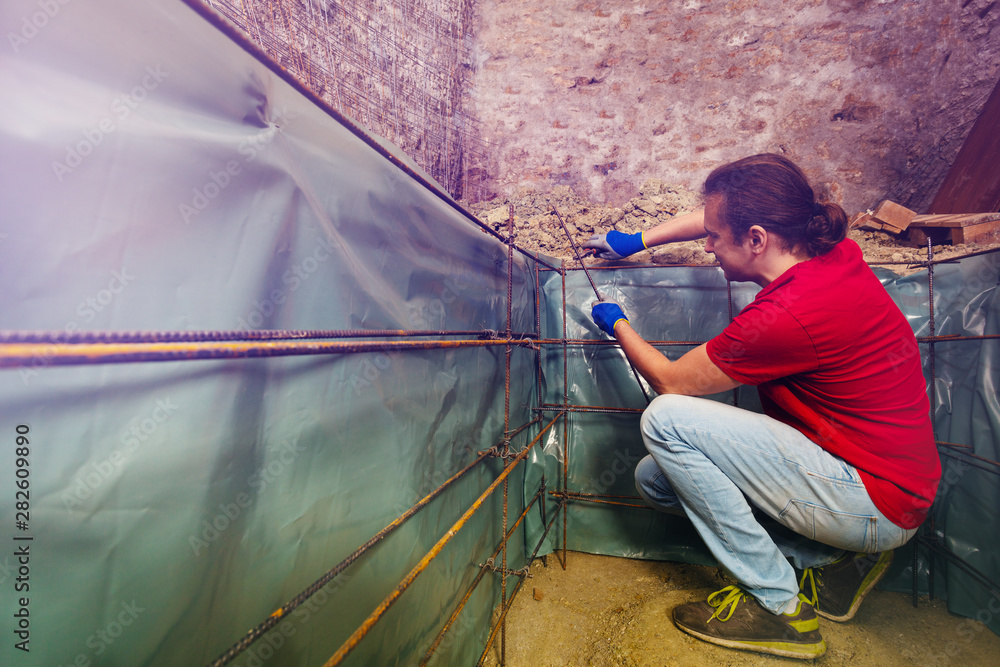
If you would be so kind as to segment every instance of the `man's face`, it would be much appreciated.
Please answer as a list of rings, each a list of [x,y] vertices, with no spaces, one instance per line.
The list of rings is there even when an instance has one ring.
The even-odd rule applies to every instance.
[[[749,242],[736,243],[728,227],[719,219],[718,212],[721,202],[721,196],[710,196],[706,201],[704,220],[704,225],[706,233],[705,252],[714,254],[724,272],[725,277],[732,281],[753,281],[754,277],[749,274],[749,265],[752,255]]]

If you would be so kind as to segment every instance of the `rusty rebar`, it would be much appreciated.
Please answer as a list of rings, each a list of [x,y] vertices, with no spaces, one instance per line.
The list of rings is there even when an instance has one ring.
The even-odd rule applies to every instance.
[[[529,565],[534,561],[552,526],[556,521],[559,513],[558,508],[553,516],[551,523],[547,525],[532,554],[528,560]],[[501,610],[501,618],[499,622],[503,622],[526,577],[520,576],[514,590],[509,604]],[[482,653],[477,663],[477,667],[481,667],[491,647],[496,635],[496,626],[487,641]]]
[[[568,492],[550,491],[550,495],[560,498],[564,498],[568,501],[576,500],[601,504],[644,509],[654,509],[647,504],[637,504],[605,499],[605,498],[588,494],[580,494],[573,492]]]
[[[564,404],[569,404],[568,391],[568,347],[565,342],[567,338],[567,309],[566,288],[567,276],[564,270],[562,274],[562,307],[563,349],[563,370]],[[563,462],[562,491],[568,491],[568,448],[569,412],[562,413],[563,421]],[[568,519],[567,515],[568,509],[564,502],[563,507],[563,557],[561,561],[561,565],[564,571],[567,567],[567,535]]]
[[[208,342],[237,341],[268,341],[355,338],[383,338],[394,337],[401,338],[435,336],[461,336],[483,338],[492,332],[483,329],[473,330],[214,330],[192,331],[78,331],[74,332],[27,330],[0,330],[0,344],[19,343],[63,344],[67,345],[84,344]],[[532,340],[538,337],[538,333],[520,332],[509,332],[509,338]]]
[[[604,299],[597,288],[589,271],[587,266],[584,262],[581,254],[573,238],[565,224],[561,215],[554,205],[551,208],[555,214],[564,232],[569,240],[577,260],[585,273],[598,300],[603,301]]]
[[[169,343],[50,344],[36,343],[14,343],[0,344],[0,368],[66,366],[145,362],[164,362],[342,354],[367,352],[470,348],[509,345],[532,346],[531,340],[513,339],[490,340],[371,341],[352,342],[334,341],[248,341]]]
[[[208,667],[222,667],[230,662],[289,614],[332,580],[371,548],[380,542],[438,496],[445,490],[482,462],[488,455],[484,453],[424,497],[341,561],[299,594],[273,612],[263,621],[250,630],[245,635],[211,663]]]
[[[449,618],[433,641],[419,664],[422,667],[428,663],[439,646],[445,635],[454,623],[457,618],[481,581],[489,570],[482,566],[477,575]],[[542,485],[504,536],[503,543],[507,542],[524,519],[531,508],[540,498],[544,505],[544,485]],[[494,550],[490,558],[496,558],[500,551],[502,545],[498,545]]]
[[[552,210],[556,215],[573,249],[577,260],[583,269],[590,284],[598,300],[602,302],[605,300],[597,288],[592,277],[574,240],[556,207],[552,205]],[[650,404],[651,400],[644,386],[637,370],[628,355],[623,351],[626,360],[634,376],[647,404]],[[564,339],[566,334],[564,326]]]
[[[645,410],[641,408],[609,407],[560,404],[545,404],[532,410],[539,412],[555,411],[560,412],[582,412],[605,413],[638,414],[642,414]]]
[[[341,663],[384,615],[400,596],[430,564],[457,533],[479,509],[485,501],[508,476],[516,468],[516,464],[525,459],[535,445],[541,440],[542,436],[557,421],[558,415],[542,428],[539,433],[515,458],[511,465],[505,467],[500,474],[421,560],[417,564],[324,665],[324,667],[333,667]]]

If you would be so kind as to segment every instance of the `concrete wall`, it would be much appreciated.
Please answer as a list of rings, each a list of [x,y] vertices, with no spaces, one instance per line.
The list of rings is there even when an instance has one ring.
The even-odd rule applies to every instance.
[[[594,201],[619,204],[633,195],[650,176],[696,189],[714,166],[749,154],[766,151],[783,153],[799,163],[824,195],[844,205],[850,213],[872,206],[887,195],[920,211],[928,204],[1000,74],[1000,3],[990,0],[903,1],[899,0],[686,0],[640,3],[604,0],[548,3],[539,0],[480,0],[479,65],[473,86],[478,116],[492,148],[491,187],[506,195],[523,186],[545,190],[562,183]]]

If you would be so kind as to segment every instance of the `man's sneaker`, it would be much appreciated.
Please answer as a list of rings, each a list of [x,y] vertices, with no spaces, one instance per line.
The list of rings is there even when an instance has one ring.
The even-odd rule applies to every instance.
[[[811,604],[800,594],[794,614],[775,615],[764,608],[752,597],[737,586],[729,586],[710,595],[705,602],[686,603],[673,609],[673,620],[679,629],[702,640],[723,646],[803,659],[813,659],[825,654],[826,645],[819,632],[819,620]]]
[[[839,622],[851,620],[865,597],[886,574],[892,559],[892,551],[873,554],[857,553],[848,555],[835,562],[820,568],[808,568],[803,571],[799,582],[800,592],[815,608],[818,614],[828,619]]]

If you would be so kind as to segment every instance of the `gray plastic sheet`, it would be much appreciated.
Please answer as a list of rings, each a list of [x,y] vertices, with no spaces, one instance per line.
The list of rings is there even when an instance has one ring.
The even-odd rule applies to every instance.
[[[341,125],[183,3],[174,1],[66,3],[15,0],[0,5],[0,23],[14,35],[0,52],[0,277],[0,329],[63,331],[289,329],[503,329],[506,325],[508,250]],[[56,367],[43,354],[19,368],[0,371],[0,487],[0,581],[4,627],[0,663],[7,665],[191,665],[208,663],[396,517],[503,437],[504,353],[499,347],[314,357]],[[239,665],[322,665],[494,479],[501,465],[492,460],[472,472],[310,599],[234,662]],[[344,664],[413,664],[421,656],[500,539],[502,494],[498,490],[396,604]],[[498,578],[486,577],[431,664],[469,664],[479,657],[500,592]],[[518,347],[512,354],[511,425],[518,426],[533,417],[535,353]],[[520,254],[513,261],[513,330],[534,332],[534,275]],[[15,527],[15,437],[21,424],[30,440],[30,521],[24,530]],[[15,537],[31,536],[28,586],[19,593]],[[21,608],[28,609],[29,652],[18,650],[10,626]],[[515,539],[509,567],[524,565],[523,546]],[[519,494],[512,494],[510,514],[520,513]]]

